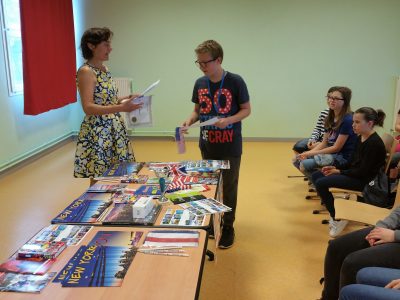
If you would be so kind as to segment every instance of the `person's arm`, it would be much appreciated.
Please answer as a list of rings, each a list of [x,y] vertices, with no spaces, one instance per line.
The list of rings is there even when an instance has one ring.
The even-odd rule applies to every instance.
[[[92,70],[88,67],[82,67],[78,72],[78,84],[81,101],[83,109],[86,115],[101,115],[120,112],[129,112],[139,108],[143,105],[141,104],[134,104],[133,101],[124,101],[118,104],[105,106],[101,105],[95,104],[93,96],[96,84],[96,77]]]
[[[385,219],[381,220],[380,220],[376,223],[376,227],[391,229],[396,231],[396,241],[400,241],[400,230],[396,230],[400,228],[400,207],[398,207],[391,211],[391,212]]]
[[[240,105],[240,108],[238,112],[234,115],[226,118],[221,118],[213,125],[220,128],[225,128],[231,124],[238,122],[249,116],[251,112],[251,109],[250,102],[248,101]]]
[[[316,125],[313,131],[309,140],[309,141],[316,142],[320,142],[323,138],[325,132],[325,128],[324,125],[327,114],[328,114],[329,110],[322,110],[320,114],[317,121]]]
[[[344,135],[340,134],[339,135],[337,139],[333,146],[326,147],[327,143],[327,141],[325,137],[324,138],[323,142],[322,142],[312,149],[312,150],[301,153],[300,156],[301,159],[305,159],[312,156],[319,154],[332,154],[337,153],[342,149],[348,138],[348,135]]]
[[[400,111],[399,111],[396,118],[395,128],[394,128],[396,132],[400,132]]]
[[[183,127],[187,127],[191,125],[199,120],[199,116],[200,106],[198,103],[195,103],[194,108],[189,117],[184,121],[182,125]]]

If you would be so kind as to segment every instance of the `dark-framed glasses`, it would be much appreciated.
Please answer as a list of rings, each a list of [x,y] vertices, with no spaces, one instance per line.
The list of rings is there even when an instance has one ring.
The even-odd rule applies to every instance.
[[[329,102],[329,100],[335,101],[344,100],[343,98],[335,97],[333,97],[329,95],[327,95],[326,98]]]
[[[216,58],[206,61],[202,61],[196,60],[195,63],[197,67],[206,67],[208,63],[212,62],[218,59]]]

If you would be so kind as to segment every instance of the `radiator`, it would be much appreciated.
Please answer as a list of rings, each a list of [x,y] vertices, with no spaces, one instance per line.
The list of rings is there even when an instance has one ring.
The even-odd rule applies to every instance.
[[[120,77],[121,78],[114,78],[115,83],[118,90],[118,95],[121,96],[126,96],[131,94],[132,92],[132,79],[128,78],[124,78]]]
[[[128,134],[132,136],[141,136],[148,137],[146,136],[153,137],[166,136],[175,138],[175,132],[166,130],[164,131],[160,131],[142,130],[140,131],[134,128],[130,127],[129,129],[128,127]],[[115,80],[116,86],[118,90],[118,96],[126,96],[132,94],[132,78],[117,77],[113,79]],[[123,116],[125,121],[125,124],[128,124],[127,117],[128,119],[129,114],[125,113],[122,113]]]

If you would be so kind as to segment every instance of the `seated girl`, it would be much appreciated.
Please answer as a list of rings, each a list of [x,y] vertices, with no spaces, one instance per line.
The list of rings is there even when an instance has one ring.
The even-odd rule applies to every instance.
[[[332,194],[328,189],[332,187],[362,191],[365,185],[374,178],[385,164],[386,152],[385,146],[382,140],[374,129],[375,125],[382,126],[385,118],[385,113],[381,110],[376,111],[372,108],[368,107],[362,107],[355,112],[353,118],[353,130],[359,135],[357,139],[356,148],[349,168],[330,166],[323,167],[321,171],[318,171],[312,174],[312,181],[314,184],[317,192],[329,212],[330,216],[329,227],[330,227],[329,236],[334,237],[340,234],[348,222],[344,220],[340,221],[335,220],[335,215],[334,198]]]
[[[357,272],[363,268],[372,266],[379,267],[400,268],[400,207],[396,207],[384,220],[378,221],[375,227],[370,227],[355,231],[329,241],[325,257],[324,270],[324,289],[322,293],[322,300],[338,300],[340,289],[348,285],[356,283],[356,278]]]
[[[350,107],[351,91],[348,87],[333,87],[329,89],[327,97],[329,109],[329,113],[325,120],[325,133],[322,142],[312,149],[313,150],[306,151],[298,155],[298,159],[300,160],[299,169],[309,178],[314,171],[323,166],[332,165],[338,166],[340,167],[348,164],[354,149],[356,137],[352,128],[352,116]]]

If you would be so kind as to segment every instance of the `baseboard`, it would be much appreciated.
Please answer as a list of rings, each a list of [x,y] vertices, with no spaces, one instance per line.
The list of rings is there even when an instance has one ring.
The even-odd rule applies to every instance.
[[[0,177],[5,175],[20,168],[45,155],[66,144],[72,140],[76,140],[78,132],[74,131],[66,134],[40,146],[19,156],[0,166]],[[146,134],[146,132],[136,133],[134,135],[130,134],[129,137],[136,140],[156,140],[168,140],[175,139],[172,132],[164,131],[154,132],[150,135]],[[243,142],[296,142],[301,138],[279,138],[257,137],[243,137]],[[198,137],[184,137],[188,141],[198,141]]]
[[[2,165],[0,165],[0,176],[3,176],[22,167],[43,156],[66,144],[72,140],[73,140],[76,135],[76,132],[71,132],[50,141],[34,149],[16,157]]]

